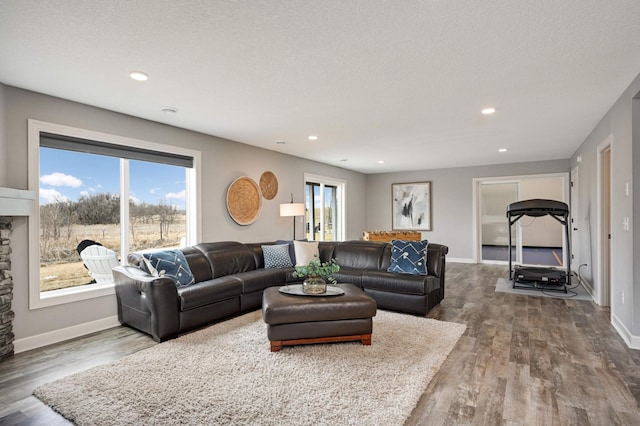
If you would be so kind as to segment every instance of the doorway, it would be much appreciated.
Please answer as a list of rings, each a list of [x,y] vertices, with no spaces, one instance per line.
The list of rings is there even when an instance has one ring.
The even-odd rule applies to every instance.
[[[597,224],[598,276],[598,300],[600,305],[605,306],[610,306],[611,281],[611,168],[612,138],[610,135],[606,140],[599,145],[597,151],[597,194],[598,216]]]
[[[491,263],[504,264],[508,263],[509,239],[508,235],[509,227],[506,212],[508,205],[516,201],[531,199],[551,199],[565,202],[568,197],[568,173],[551,174],[495,178],[484,178],[474,179],[474,192],[476,213],[475,218],[475,235],[474,262],[479,263]],[[567,242],[561,224],[552,218],[546,216],[540,217],[528,218],[513,225],[511,246],[513,259],[516,264],[539,266],[564,267],[569,256],[566,252]]]

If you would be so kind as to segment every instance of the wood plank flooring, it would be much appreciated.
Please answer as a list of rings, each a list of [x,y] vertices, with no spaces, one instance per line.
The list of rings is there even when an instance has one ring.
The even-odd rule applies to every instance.
[[[406,424],[413,425],[640,425],[640,351],[628,349],[609,323],[609,311],[590,302],[516,295],[494,292],[497,278],[507,276],[506,267],[491,265],[451,264],[447,264],[447,284],[445,300],[429,313],[427,317],[467,324],[467,330],[426,390]],[[61,425],[69,423],[30,394],[36,386],[97,365],[106,363],[156,344],[151,338],[125,327],[120,327],[20,354],[0,364],[0,425]]]

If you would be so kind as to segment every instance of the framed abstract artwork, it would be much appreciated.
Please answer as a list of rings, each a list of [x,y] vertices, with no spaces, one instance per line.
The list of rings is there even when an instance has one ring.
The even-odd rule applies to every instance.
[[[406,230],[427,231],[431,231],[431,182],[414,182],[412,183],[396,183],[392,184],[392,230]]]

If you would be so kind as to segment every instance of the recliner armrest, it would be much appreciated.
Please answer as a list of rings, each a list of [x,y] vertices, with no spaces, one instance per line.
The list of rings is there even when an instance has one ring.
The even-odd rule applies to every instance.
[[[137,322],[134,326],[141,328],[151,334],[154,340],[160,342],[178,336],[180,329],[178,298],[175,282],[169,277],[155,277],[133,266],[118,266],[113,269],[115,288],[118,304],[118,315],[121,323]]]

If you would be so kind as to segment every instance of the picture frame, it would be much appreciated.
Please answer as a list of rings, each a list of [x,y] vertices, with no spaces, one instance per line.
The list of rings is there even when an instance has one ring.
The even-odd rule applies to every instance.
[[[392,183],[392,230],[398,230],[431,231],[431,212],[432,208],[431,204],[431,182]]]

